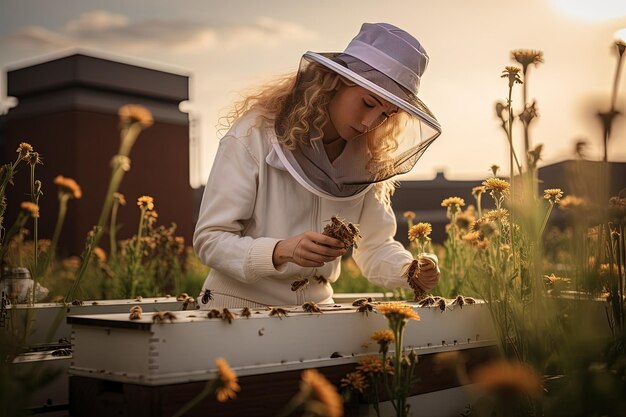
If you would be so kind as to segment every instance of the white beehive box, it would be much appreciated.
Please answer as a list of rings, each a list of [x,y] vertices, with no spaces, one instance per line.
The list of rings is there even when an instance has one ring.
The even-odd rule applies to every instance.
[[[364,315],[349,304],[321,306],[324,313],[306,313],[299,307],[283,307],[289,311],[286,317],[272,317],[269,310],[253,309],[250,319],[241,317],[239,308],[231,311],[237,315],[232,323],[218,318],[208,319],[206,311],[177,311],[173,322],[153,323],[154,313],[144,313],[140,320],[129,320],[129,314],[107,314],[95,316],[72,316],[67,318],[72,327],[73,358],[70,367],[70,374],[100,379],[144,385],[163,385],[205,380],[215,377],[215,358],[223,357],[240,376],[337,365],[356,362],[361,356],[378,353],[378,345],[368,338],[374,331],[388,328],[386,317],[374,312]],[[436,307],[414,307],[421,317],[421,321],[410,321],[405,333],[405,346],[413,348],[420,354],[452,350],[460,350],[495,345],[496,337],[487,306],[480,302],[462,307],[452,306],[442,312]]]
[[[34,305],[23,304],[7,305],[7,316],[2,325],[11,326],[21,331],[27,322],[29,327],[26,342],[30,346],[39,344],[56,343],[61,339],[69,340],[71,330],[65,319],[70,315],[90,315],[128,312],[134,305],[140,305],[144,311],[155,311],[182,310],[183,301],[177,301],[175,297],[158,297],[154,298],[85,301],[80,305],[66,305],[62,303],[38,303]],[[195,305],[191,304],[189,308],[194,309]]]

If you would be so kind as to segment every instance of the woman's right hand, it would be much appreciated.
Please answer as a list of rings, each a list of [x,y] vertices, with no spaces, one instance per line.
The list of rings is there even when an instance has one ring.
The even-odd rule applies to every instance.
[[[294,263],[303,267],[321,267],[326,263],[332,261],[338,257],[344,255],[347,251],[343,242],[317,232],[308,231],[298,235],[279,241],[274,249],[273,256],[273,263],[276,268],[288,262]]]

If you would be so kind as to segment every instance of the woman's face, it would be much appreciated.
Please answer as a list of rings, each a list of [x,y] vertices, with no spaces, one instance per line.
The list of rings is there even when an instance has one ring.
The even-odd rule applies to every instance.
[[[324,128],[324,140],[328,141],[339,137],[348,141],[357,137],[368,131],[380,126],[390,116],[398,111],[398,107],[382,99],[363,87],[355,86],[342,85],[337,91],[330,101],[328,107],[328,111],[330,120]]]

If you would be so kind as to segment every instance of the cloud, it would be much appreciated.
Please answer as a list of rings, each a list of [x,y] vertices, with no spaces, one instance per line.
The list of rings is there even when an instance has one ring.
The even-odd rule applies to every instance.
[[[238,25],[212,26],[184,20],[151,20],[132,22],[125,16],[101,10],[94,10],[67,21],[62,29],[55,31],[39,26],[30,26],[22,28],[10,35],[7,40],[9,44],[47,49],[83,46],[112,47],[129,52],[140,52],[166,49],[170,52],[189,52],[221,48],[236,49],[249,46],[276,46],[288,41],[315,39],[317,34],[295,23],[260,17],[248,24]]]

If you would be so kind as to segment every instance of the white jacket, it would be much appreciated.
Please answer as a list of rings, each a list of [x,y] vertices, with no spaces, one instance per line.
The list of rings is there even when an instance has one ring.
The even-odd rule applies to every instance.
[[[274,247],[280,240],[308,231],[321,232],[333,215],[358,225],[362,237],[353,253],[354,260],[366,277],[375,284],[388,288],[409,287],[402,275],[414,257],[398,242],[393,239],[396,231],[396,220],[390,205],[381,203],[375,196],[375,186],[355,197],[341,198],[323,198],[309,191],[296,181],[281,162],[272,146],[277,141],[272,124],[257,117],[257,112],[249,112],[237,121],[222,139],[205,189],[193,241],[195,251],[203,262],[212,268],[202,289],[210,289],[214,299],[206,303],[199,302],[202,308],[237,307],[267,305],[294,305],[309,301],[320,303],[332,303],[333,290],[330,283],[336,281],[340,272],[340,257],[320,268],[304,267],[289,262],[275,269],[272,259]],[[309,279],[308,286],[295,292],[291,290],[291,283],[305,278]],[[328,281],[320,283],[314,278],[321,275]]]

